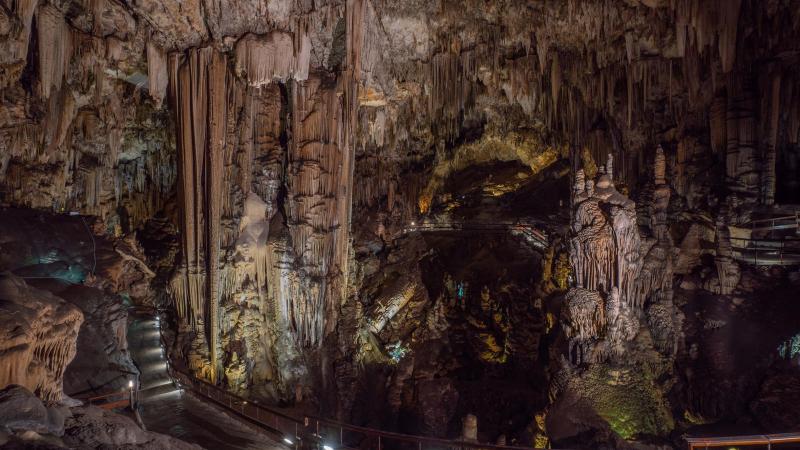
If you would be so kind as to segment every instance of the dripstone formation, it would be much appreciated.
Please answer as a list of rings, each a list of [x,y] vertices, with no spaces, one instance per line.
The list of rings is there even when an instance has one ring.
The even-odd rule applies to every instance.
[[[35,394],[49,408],[127,385],[143,368],[130,355],[127,329],[143,311],[161,317],[165,356],[177,368],[248,399],[358,425],[404,433],[551,448],[681,448],[685,435],[796,431],[800,318],[793,296],[800,283],[797,215],[800,209],[800,13],[795,0],[460,0],[0,0],[0,310],[0,387],[21,402]],[[81,411],[63,443],[111,444],[82,432],[116,417]],[[156,445],[160,438],[136,434],[141,445]],[[40,432],[65,431],[49,423]]]

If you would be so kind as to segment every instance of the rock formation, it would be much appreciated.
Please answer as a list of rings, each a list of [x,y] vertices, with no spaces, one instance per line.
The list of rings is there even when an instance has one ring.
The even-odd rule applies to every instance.
[[[631,440],[677,446],[676,437],[703,423],[761,423],[773,392],[788,386],[789,361],[777,354],[800,328],[788,297],[800,279],[785,255],[799,253],[790,229],[764,229],[751,221],[794,216],[800,193],[800,80],[796,72],[800,24],[793,0],[587,0],[583,1],[377,0],[104,1],[0,0],[0,267],[11,292],[5,301],[35,330],[15,337],[25,344],[3,382],[22,384],[49,400],[60,396],[61,373],[76,344],[34,350],[61,335],[77,337],[78,356],[67,384],[79,390],[115,385],[129,368],[122,329],[125,302],[160,310],[171,328],[170,353],[197,375],[258,401],[292,403],[360,425],[454,437],[462,432],[461,419],[472,413],[480,424],[478,441],[590,448],[623,447]],[[30,295],[40,307],[30,309],[18,294]],[[114,343],[103,349],[87,345],[94,339]],[[94,360],[105,369],[84,377]]]
[[[70,410],[64,407],[45,406],[41,400],[23,387],[12,385],[0,391],[0,445],[4,448],[74,448],[123,447],[149,449],[199,449],[199,446],[189,444],[167,436],[143,430],[130,418],[94,407],[81,407]]]
[[[3,321],[2,343],[3,367],[0,385],[19,384],[36,393],[40,398],[50,401],[62,400],[63,395],[63,378],[65,369],[75,356],[77,335],[83,320],[83,316],[78,308],[47,292],[28,286],[23,279],[9,274],[3,274],[0,280],[0,297],[2,301],[3,317],[8,318]]]

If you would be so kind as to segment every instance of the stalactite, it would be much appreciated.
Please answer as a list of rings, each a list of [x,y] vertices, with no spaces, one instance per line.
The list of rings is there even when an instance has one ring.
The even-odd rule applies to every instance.
[[[223,153],[225,145],[226,113],[226,97],[227,59],[222,53],[213,52],[208,68],[208,95],[209,99],[208,118],[208,137],[205,174],[206,192],[205,196],[207,209],[205,218],[206,232],[206,255],[207,290],[210,330],[210,358],[212,365],[212,379],[216,379],[220,362],[217,354],[219,345],[219,329],[220,277],[219,273],[220,255],[220,227],[223,191]]]
[[[741,0],[726,0],[720,10],[719,37],[718,41],[719,45],[719,53],[722,69],[724,73],[728,73],[733,69],[736,53],[737,35],[737,31],[739,27],[739,17],[741,5]]]
[[[4,83],[10,83],[16,80],[19,76],[27,58],[33,19],[38,0],[18,0],[9,4],[11,13],[19,19],[19,24],[21,28],[16,36],[12,35],[5,38],[4,45],[4,54],[0,56],[0,64],[17,67],[16,73],[10,78],[0,77],[0,88],[5,88]]]
[[[149,93],[154,100],[157,108],[159,107],[166,96],[168,83],[167,58],[163,50],[156,46],[152,41],[147,41],[147,48],[148,77],[149,89]]]
[[[757,171],[756,156],[755,96],[749,77],[738,80],[736,84],[739,88],[736,95],[728,99],[728,107],[726,128],[727,132],[726,175],[728,179],[730,188],[740,193],[746,199],[754,200],[751,194],[759,191],[759,172]]]
[[[72,121],[75,117],[76,111],[75,99],[70,89],[57,90],[49,99],[47,115],[45,119],[41,147],[48,158],[54,158],[56,154],[60,151],[67,137]],[[35,147],[28,150],[35,150]]]
[[[251,85],[259,86],[276,81],[284,82],[290,79],[301,81],[307,79],[309,70],[311,43],[306,33],[300,34],[295,38],[289,33],[275,31],[263,36],[248,34],[237,42],[235,52],[235,66],[237,74],[246,78]]]
[[[303,83],[294,85],[292,103],[292,131],[293,141],[289,155],[289,189],[295,199],[289,206],[289,218],[293,225],[290,230],[294,252],[301,259],[303,268],[311,279],[307,280],[309,293],[296,298],[284,298],[284,304],[281,310],[287,323],[295,324],[298,341],[307,346],[319,343],[322,337],[325,310],[324,299],[329,275],[335,258],[334,251],[337,228],[345,224],[339,221],[337,198],[345,193],[339,191],[338,179],[343,176],[342,169],[345,149],[339,145],[342,106],[335,90],[324,86],[321,79],[315,76]]]
[[[551,66],[551,74],[550,78],[551,88],[551,93],[554,109],[557,110],[558,101],[562,83],[562,70],[559,58],[559,53],[554,51]]]
[[[721,155],[725,155],[727,135],[726,102],[726,96],[718,95],[714,97],[710,107],[709,116],[709,125],[711,146],[715,153]]]
[[[182,318],[187,318],[196,326],[201,322],[209,324],[209,353],[211,362],[210,375],[215,380],[219,373],[219,304],[222,293],[220,287],[220,260],[222,205],[224,182],[224,167],[227,130],[228,69],[226,56],[210,48],[191,49],[186,56],[175,55],[169,60],[170,85],[176,116],[178,153],[179,197],[181,208],[182,268],[171,283],[171,290]]]
[[[44,99],[48,99],[52,89],[59,91],[67,71],[72,51],[72,39],[71,32],[61,12],[52,5],[47,4],[37,9],[36,18],[36,23],[38,35],[40,94]]]
[[[601,335],[606,324],[604,310],[604,302],[598,291],[586,289],[579,288],[571,289],[567,294],[565,300],[565,304],[569,305],[567,312],[568,316],[567,320],[571,325],[573,329],[568,332],[570,336],[583,340],[592,339]]]

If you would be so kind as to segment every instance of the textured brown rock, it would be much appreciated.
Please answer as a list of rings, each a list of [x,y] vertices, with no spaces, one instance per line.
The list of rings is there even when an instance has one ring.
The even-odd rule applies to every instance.
[[[127,292],[133,300],[178,312],[177,351],[196,371],[243,394],[291,401],[295,394],[342,419],[399,429],[417,420],[425,432],[458,434],[457,418],[475,412],[485,441],[531,442],[545,420],[558,422],[574,403],[585,423],[553,429],[554,445],[620,446],[623,439],[664,439],[674,424],[682,433],[703,410],[741,416],[712,389],[702,397],[702,377],[691,375],[708,333],[728,333],[730,318],[694,315],[700,304],[728,305],[729,296],[752,297],[765,283],[749,265],[736,260],[748,220],[782,211],[775,204],[796,203],[800,165],[796,9],[791,1],[688,0],[484,1],[291,0],[90,2],[16,0],[0,6],[0,204],[97,216],[95,233],[128,237],[100,250],[97,270],[88,270],[86,247],[70,254],[62,244],[20,253],[37,261],[9,264],[19,247],[4,241],[0,263],[27,276],[70,276],[108,294]],[[550,241],[541,271],[525,242],[469,235],[460,249],[419,231],[416,224],[531,220],[541,221]],[[483,413],[481,391],[462,382],[469,377],[515,389],[517,369],[528,374],[520,395],[491,391],[508,412],[527,402],[513,421]],[[438,382],[459,401],[452,410],[414,397]],[[541,394],[551,391],[554,415],[547,414],[545,401],[526,398],[535,383]],[[714,341],[714,356],[743,347]],[[465,265],[437,269],[446,254]],[[118,324],[117,308],[95,310]],[[640,421],[621,421],[617,404]],[[517,274],[519,260],[530,261],[525,277]],[[472,271],[477,266],[493,275],[490,281]]]
[[[83,319],[81,312],[74,306],[44,291],[28,286],[23,279],[6,273],[0,277],[0,300],[2,300],[3,316],[9,319],[2,322],[3,329],[1,342],[3,347],[2,377],[0,383],[4,387],[11,384],[18,384],[36,393],[40,398],[50,401],[62,400],[63,394],[63,375],[67,365],[75,356],[77,335]]]

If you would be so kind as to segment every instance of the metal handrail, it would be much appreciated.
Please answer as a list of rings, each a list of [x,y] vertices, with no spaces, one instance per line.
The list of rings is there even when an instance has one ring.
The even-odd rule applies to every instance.
[[[360,434],[367,438],[377,439],[378,450],[382,450],[384,440],[391,440],[417,444],[419,450],[429,445],[445,446],[452,449],[533,450],[538,450],[532,447],[508,446],[421,436],[392,432],[348,424],[328,419],[311,416],[305,416],[301,419],[267,406],[251,402],[246,399],[180,370],[170,365],[168,370],[197,393],[213,401],[217,404],[270,430],[291,438],[295,442],[304,435],[333,439],[338,437],[339,445],[344,445],[344,432]],[[335,431],[326,436],[321,433],[326,429]]]
[[[742,436],[712,437],[689,437],[685,438],[688,444],[690,450],[720,447],[737,446],[767,445],[769,449],[774,444],[800,443],[800,433],[782,433],[780,434],[752,435]]]
[[[545,245],[547,244],[547,235],[536,227],[537,223],[519,220],[515,221],[489,221],[467,220],[456,221],[451,220],[446,222],[425,222],[405,227],[401,230],[403,234],[419,231],[456,230],[473,231],[518,231],[532,235],[532,237]]]
[[[744,241],[767,242],[790,242],[788,243],[796,242],[800,243],[800,238],[773,239],[761,238],[753,238],[735,237],[731,237],[730,240]]]
[[[770,218],[752,220],[748,223],[752,224],[755,223],[770,222],[784,220],[795,220],[797,219],[797,215],[791,215],[789,216],[785,216]]]
[[[795,228],[800,228],[800,210],[793,215],[762,219],[752,220],[746,225],[749,225],[752,231],[770,231]],[[764,226],[756,227],[755,225],[761,223],[769,223],[769,226]]]

